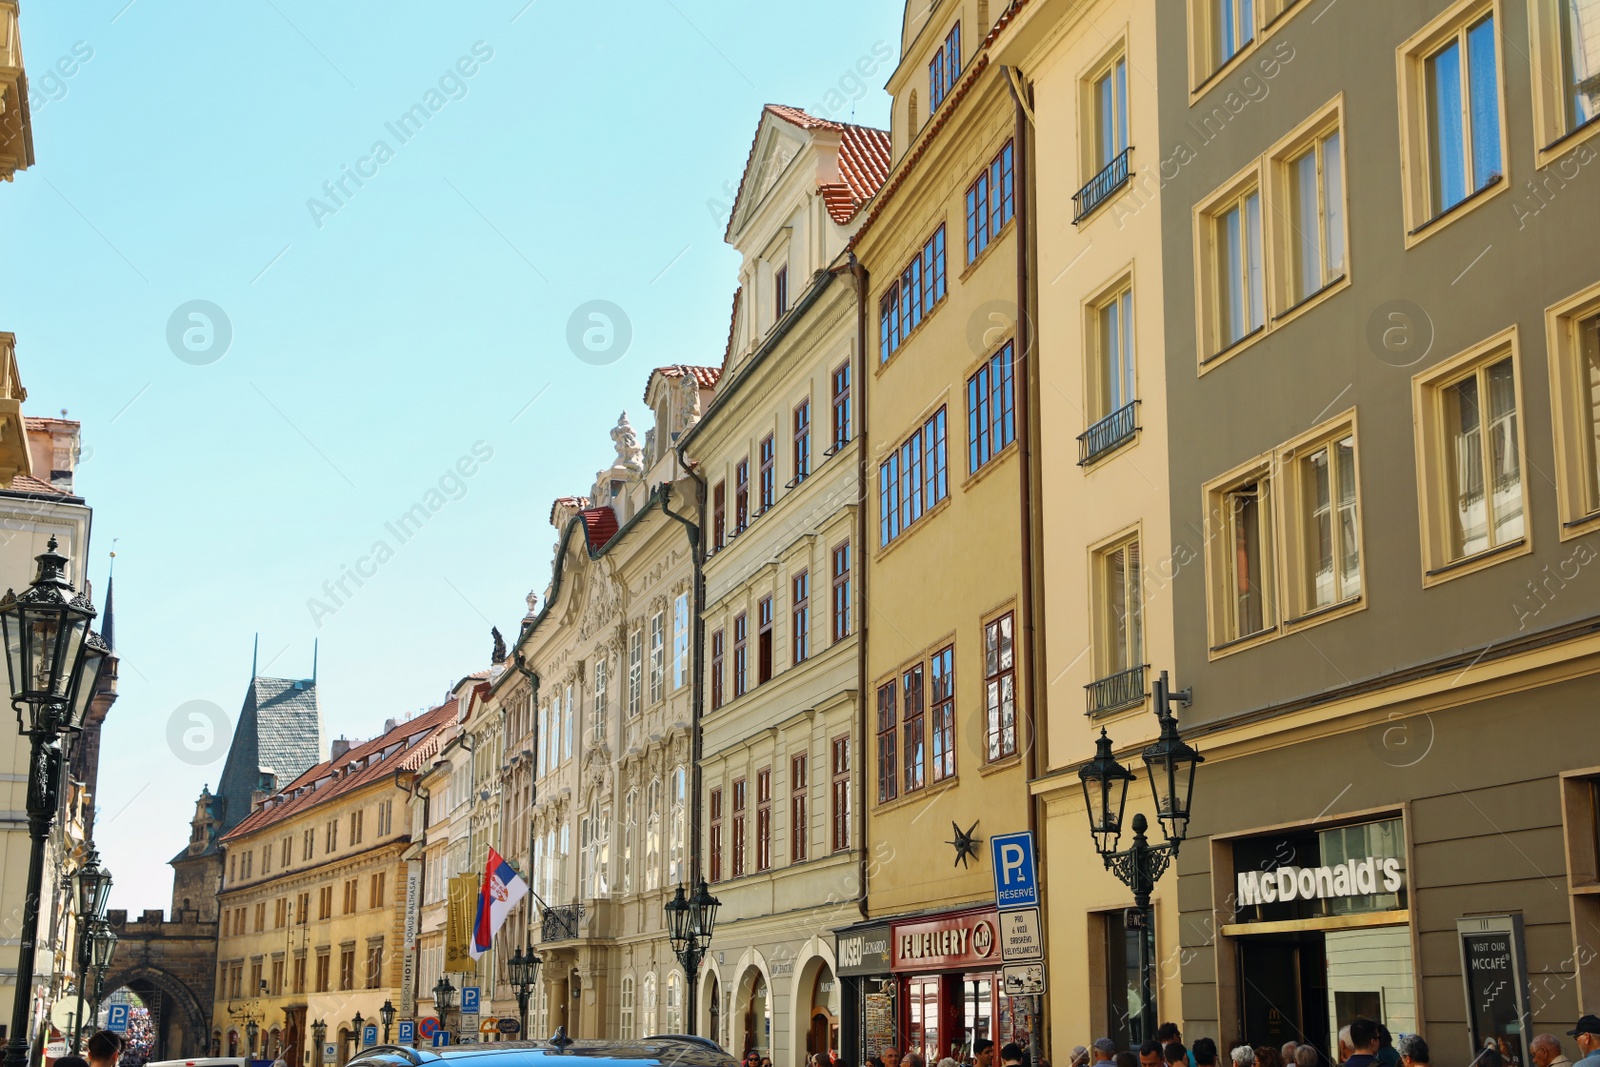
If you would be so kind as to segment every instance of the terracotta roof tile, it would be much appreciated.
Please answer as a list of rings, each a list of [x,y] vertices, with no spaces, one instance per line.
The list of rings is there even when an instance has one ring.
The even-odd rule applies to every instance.
[[[579,511],[591,505],[590,499],[586,496],[561,496],[554,500],[551,507],[548,520],[553,525],[557,525],[557,511],[564,507]]]
[[[41,430],[56,426],[77,428],[81,427],[81,423],[76,420],[54,418],[25,416],[25,428]]]
[[[714,389],[721,375],[721,367],[678,364],[654,368],[647,380],[643,400],[648,403],[650,387],[657,375],[667,378],[682,378],[686,375],[692,375],[701,389]]]
[[[579,512],[584,524],[586,542],[591,552],[597,552],[616,535],[619,525],[615,511],[608,506],[586,508]]]
[[[9,491],[15,492],[62,496],[71,496],[72,494],[51,484],[29,475],[19,474],[14,477],[10,486],[6,487]]]
[[[819,118],[797,108],[776,104],[766,104],[762,110],[803,130],[827,130],[840,132],[839,165],[841,183],[820,183],[818,188],[823,196],[831,217],[840,224],[848,222],[873,195],[888,175],[890,167],[890,133],[886,131]],[[749,173],[760,137],[760,122],[741,175],[740,192],[730,213],[725,239],[731,235],[733,220],[737,217],[744,186],[744,179]]]

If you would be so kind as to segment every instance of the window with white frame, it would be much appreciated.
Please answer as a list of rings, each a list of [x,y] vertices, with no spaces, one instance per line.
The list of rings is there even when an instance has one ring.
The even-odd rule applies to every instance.
[[[651,616],[649,625],[650,635],[649,672],[649,698],[651,705],[659,702],[663,697],[665,659],[664,636],[664,613],[657,612]]]
[[[647,891],[659,888],[661,883],[662,814],[661,809],[661,784],[659,780],[649,782],[646,793],[647,798],[644,855],[645,870],[644,877],[644,887]]]
[[[597,743],[602,743],[606,740],[609,709],[608,702],[608,663],[604,651],[597,653],[594,666],[593,727],[594,738]]]
[[[635,983],[632,975],[622,977],[619,998],[620,1024],[620,1040],[626,1043],[635,1039]]]
[[[641,1037],[648,1037],[660,1032],[657,1027],[657,983],[655,974],[651,971],[644,976],[641,986]]]
[[[638,716],[642,708],[643,693],[642,689],[643,675],[643,632],[641,628],[635,628],[629,633],[628,648],[628,715],[630,719]]]
[[[688,682],[690,630],[690,612],[689,593],[684,591],[675,596],[673,613],[672,662],[672,685],[675,690],[683,687]]]
[[[683,764],[674,769],[670,780],[669,837],[669,869],[667,877],[668,884],[682,884],[688,879],[685,860],[686,842],[686,807],[687,773]]]
[[[682,1014],[682,978],[677,972],[669,973],[666,983],[665,1010],[665,1028],[667,1033],[684,1033]]]

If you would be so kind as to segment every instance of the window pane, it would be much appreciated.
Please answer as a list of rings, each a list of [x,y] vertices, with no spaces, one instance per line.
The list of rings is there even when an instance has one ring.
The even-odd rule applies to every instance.
[[[1600,0],[1561,0],[1559,17],[1564,61],[1564,91],[1567,109],[1567,129],[1572,130],[1600,115]]]
[[[1095,87],[1098,128],[1097,146],[1098,152],[1095,162],[1097,169],[1105,167],[1116,153],[1115,142],[1115,126],[1116,122],[1113,78],[1109,73],[1096,82]]]
[[[1580,418],[1582,426],[1582,442],[1586,462],[1584,476],[1586,510],[1589,514],[1600,510],[1600,445],[1600,399],[1600,314],[1595,314],[1577,324],[1577,349],[1579,360],[1578,373],[1580,389]]]
[[[1482,188],[1501,173],[1500,124],[1495,57],[1496,45],[1493,17],[1485,19],[1467,32],[1472,132],[1472,177],[1474,190]]]
[[[1323,206],[1325,282],[1330,282],[1344,273],[1344,214],[1342,176],[1341,134],[1336,131],[1323,140],[1321,147],[1323,186]]]
[[[1335,483],[1338,506],[1338,539],[1340,558],[1340,600],[1359,595],[1361,591],[1359,561],[1359,545],[1356,506],[1356,480],[1353,438],[1347,437],[1335,443]]]
[[[1320,288],[1322,258],[1320,204],[1317,185],[1317,151],[1315,147],[1289,163],[1290,222],[1293,247],[1291,258],[1291,297],[1293,302],[1299,302]]]
[[[1262,257],[1262,238],[1259,191],[1249,193],[1244,203],[1246,221],[1245,252],[1247,259],[1249,303],[1248,331],[1253,331],[1264,325],[1264,277]]]
[[[1488,369],[1486,374],[1490,417],[1489,461],[1492,465],[1493,544],[1501,545],[1523,536],[1523,508],[1514,375],[1511,359],[1505,359]]]
[[[1114,67],[1116,136],[1115,144],[1116,154],[1119,154],[1128,147],[1128,117],[1126,63],[1125,59],[1119,59]]]
[[[1488,546],[1483,477],[1478,382],[1475,374],[1444,390],[1444,426],[1448,444],[1447,467],[1447,493],[1454,509],[1449,546],[1451,558],[1456,558],[1482,550]]]
[[[1222,329],[1221,346],[1225,348],[1244,336],[1243,242],[1241,209],[1236,206],[1217,219],[1218,266],[1218,303]]]
[[[1270,576],[1271,572],[1269,514],[1265,498],[1267,483],[1263,481],[1241,487],[1228,495],[1226,501],[1231,529],[1231,544],[1228,601],[1232,616],[1233,632],[1227,637],[1235,639],[1259,632],[1275,624],[1270,598]]]
[[[1308,513],[1305,517],[1305,548],[1309,587],[1307,591],[1307,610],[1314,610],[1337,602],[1338,598],[1334,576],[1334,530],[1331,506],[1331,473],[1329,469],[1329,448],[1323,447],[1305,457],[1302,464],[1303,492]]]
[[[1458,44],[1452,43],[1426,60],[1427,103],[1429,130],[1429,165],[1434,213],[1438,213],[1456,204],[1466,196],[1465,151],[1462,117],[1460,50]]]

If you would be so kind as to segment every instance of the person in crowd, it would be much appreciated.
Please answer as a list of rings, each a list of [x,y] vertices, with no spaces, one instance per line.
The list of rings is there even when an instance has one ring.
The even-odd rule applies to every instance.
[[[1215,1041],[1208,1037],[1200,1037],[1194,1043],[1190,1051],[1198,1067],[1216,1067],[1218,1051]]]
[[[937,1067],[959,1067],[959,1062],[952,1057],[946,1056],[938,1061]]]
[[[1181,1046],[1181,1033],[1176,1024],[1169,1021],[1160,1025],[1156,1033],[1156,1040],[1165,1046],[1176,1044]],[[1189,1067],[1196,1067],[1195,1061],[1192,1055],[1188,1055],[1186,1050],[1186,1060]]]
[[[1088,1067],[1090,1054],[1088,1048],[1082,1045],[1076,1045],[1072,1050],[1070,1060],[1070,1067]]]
[[[760,1067],[772,1067],[772,1061],[770,1056],[764,1055],[760,1057]]]
[[[91,1067],[116,1067],[124,1048],[124,1043],[121,1036],[109,1030],[99,1030],[91,1036],[85,1046],[85,1057]]]
[[[1114,1067],[1139,1067],[1140,1057],[1131,1051],[1127,1050],[1121,1050],[1114,1055],[1113,1060]]]
[[[744,1067],[760,1067],[761,1056],[756,1048],[749,1048],[746,1052],[743,1058]]]
[[[973,1043],[973,1061],[974,1067],[992,1067],[994,1052],[994,1044],[992,1040],[985,1038],[976,1038]]]
[[[1342,1065],[1352,1055],[1351,1038],[1351,1029],[1348,1024],[1340,1028],[1337,1037],[1337,1054],[1335,1062]]]
[[[1247,1044],[1242,1044],[1231,1051],[1231,1060],[1235,1067],[1255,1067],[1256,1056],[1254,1048]]]
[[[865,1067],[885,1067],[883,1059],[878,1056],[869,1056],[865,1061]]]
[[[1394,1043],[1392,1034],[1384,1024],[1380,1022],[1377,1025],[1379,1036],[1379,1046],[1377,1054],[1377,1059],[1380,1067],[1399,1067],[1400,1057]]]
[[[1294,1059],[1294,1067],[1319,1067],[1320,1056],[1316,1048],[1309,1044],[1297,1044]]]
[[[1279,1053],[1283,1064],[1287,1067],[1291,1067],[1295,1062],[1295,1055],[1298,1045],[1296,1041],[1288,1041],[1281,1046]]]
[[[926,1063],[925,1059],[921,1053],[914,1051],[908,1051],[902,1058],[901,1063],[901,1067],[926,1067]]]
[[[1493,1038],[1485,1039],[1484,1047],[1473,1062],[1473,1067],[1505,1067],[1506,1062]]]
[[[1165,1061],[1163,1057],[1163,1047],[1158,1040],[1145,1040],[1139,1048],[1139,1059],[1140,1067],[1165,1067]]]
[[[52,1061],[52,1067],[89,1067],[88,1062],[79,1056],[68,1054]]]
[[[1571,1067],[1571,1063],[1565,1055],[1558,1037],[1550,1034],[1539,1034],[1532,1039],[1529,1046],[1531,1059],[1536,1067]]]
[[[1257,1067],[1284,1067],[1277,1047],[1269,1045],[1263,1045],[1255,1049]]]
[[[999,1055],[1003,1067],[1021,1067],[1024,1059],[1024,1052],[1020,1044],[1013,1042],[1009,1042],[1001,1047]]]
[[[895,1067],[899,1064],[900,1057],[898,1049],[891,1046],[883,1050],[880,1058],[882,1064],[886,1067]]]
[[[1348,1026],[1349,1034],[1348,1040],[1351,1053],[1345,1061],[1345,1067],[1377,1067],[1377,1055],[1380,1043],[1378,1024],[1374,1021],[1358,1015]]]
[[[1098,1067],[1099,1064],[1112,1062],[1117,1052],[1115,1043],[1108,1036],[1093,1040],[1091,1047],[1091,1067]]]
[[[1170,1067],[1187,1067],[1188,1061],[1188,1052],[1181,1044],[1175,1042],[1168,1044],[1162,1045],[1162,1059]]]
[[[1398,1045],[1398,1049],[1403,1067],[1428,1067],[1430,1054],[1426,1041],[1418,1034],[1410,1034],[1402,1037]],[[1560,1048],[1559,1042],[1556,1042],[1557,1052]]]

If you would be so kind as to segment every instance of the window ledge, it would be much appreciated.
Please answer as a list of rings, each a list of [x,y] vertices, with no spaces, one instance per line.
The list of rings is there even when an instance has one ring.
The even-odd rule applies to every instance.
[[[979,768],[979,773],[985,777],[1013,770],[1019,768],[1023,762],[1019,746],[1019,751],[994,761],[982,763]]]
[[[1463,217],[1495,195],[1508,189],[1509,184],[1505,173],[1496,175],[1483,185],[1459,201],[1408,231],[1405,236],[1405,245],[1408,250],[1447,227],[1451,223]]]
[[[1208,659],[1216,660],[1266,643],[1285,635],[1282,625],[1275,625],[1266,629],[1212,646],[1208,649]]]
[[[1202,375],[1214,369],[1252,345],[1267,333],[1267,325],[1259,326],[1224,348],[1211,355],[1200,359],[1199,372]]]
[[[872,557],[874,562],[879,562],[929,524],[930,520],[951,506],[955,494],[949,494],[939,502],[926,510],[918,519],[902,529],[899,535],[886,545],[880,543],[875,549]]]
[[[1567,132],[1536,151],[1536,168],[1542,169],[1562,158],[1570,151],[1590,138],[1600,133],[1600,113],[1584,123]]]
[[[1510,559],[1530,553],[1533,547],[1526,533],[1523,537],[1451,562],[1425,572],[1423,583],[1425,589],[1484,569]]]
[[[907,348],[928,326],[935,316],[949,301],[949,288],[947,275],[945,295],[941,297],[927,312],[921,321],[906,334],[894,351],[886,359],[882,357],[881,348],[879,353],[880,358],[873,372],[875,377],[881,376],[901,357]],[[881,338],[877,338],[879,344],[881,347]]]
[[[1310,611],[1297,617],[1285,620],[1282,625],[1285,632],[1290,633],[1299,632],[1362,610],[1366,607],[1366,598],[1360,593],[1343,601]]]
[[[995,249],[1014,227],[1015,223],[1015,214],[1002,225],[999,231],[992,234],[989,241],[974,259],[966,263],[961,273],[957,276],[957,280],[964,282],[979,269],[991,252]],[[965,247],[965,237],[963,233],[963,254]]]
[[[964,492],[970,489],[985,478],[994,470],[1004,465],[1004,462],[1016,453],[1020,447],[1018,442],[1015,438],[999,451],[994,453],[973,473],[968,475],[961,484],[961,488]]]

